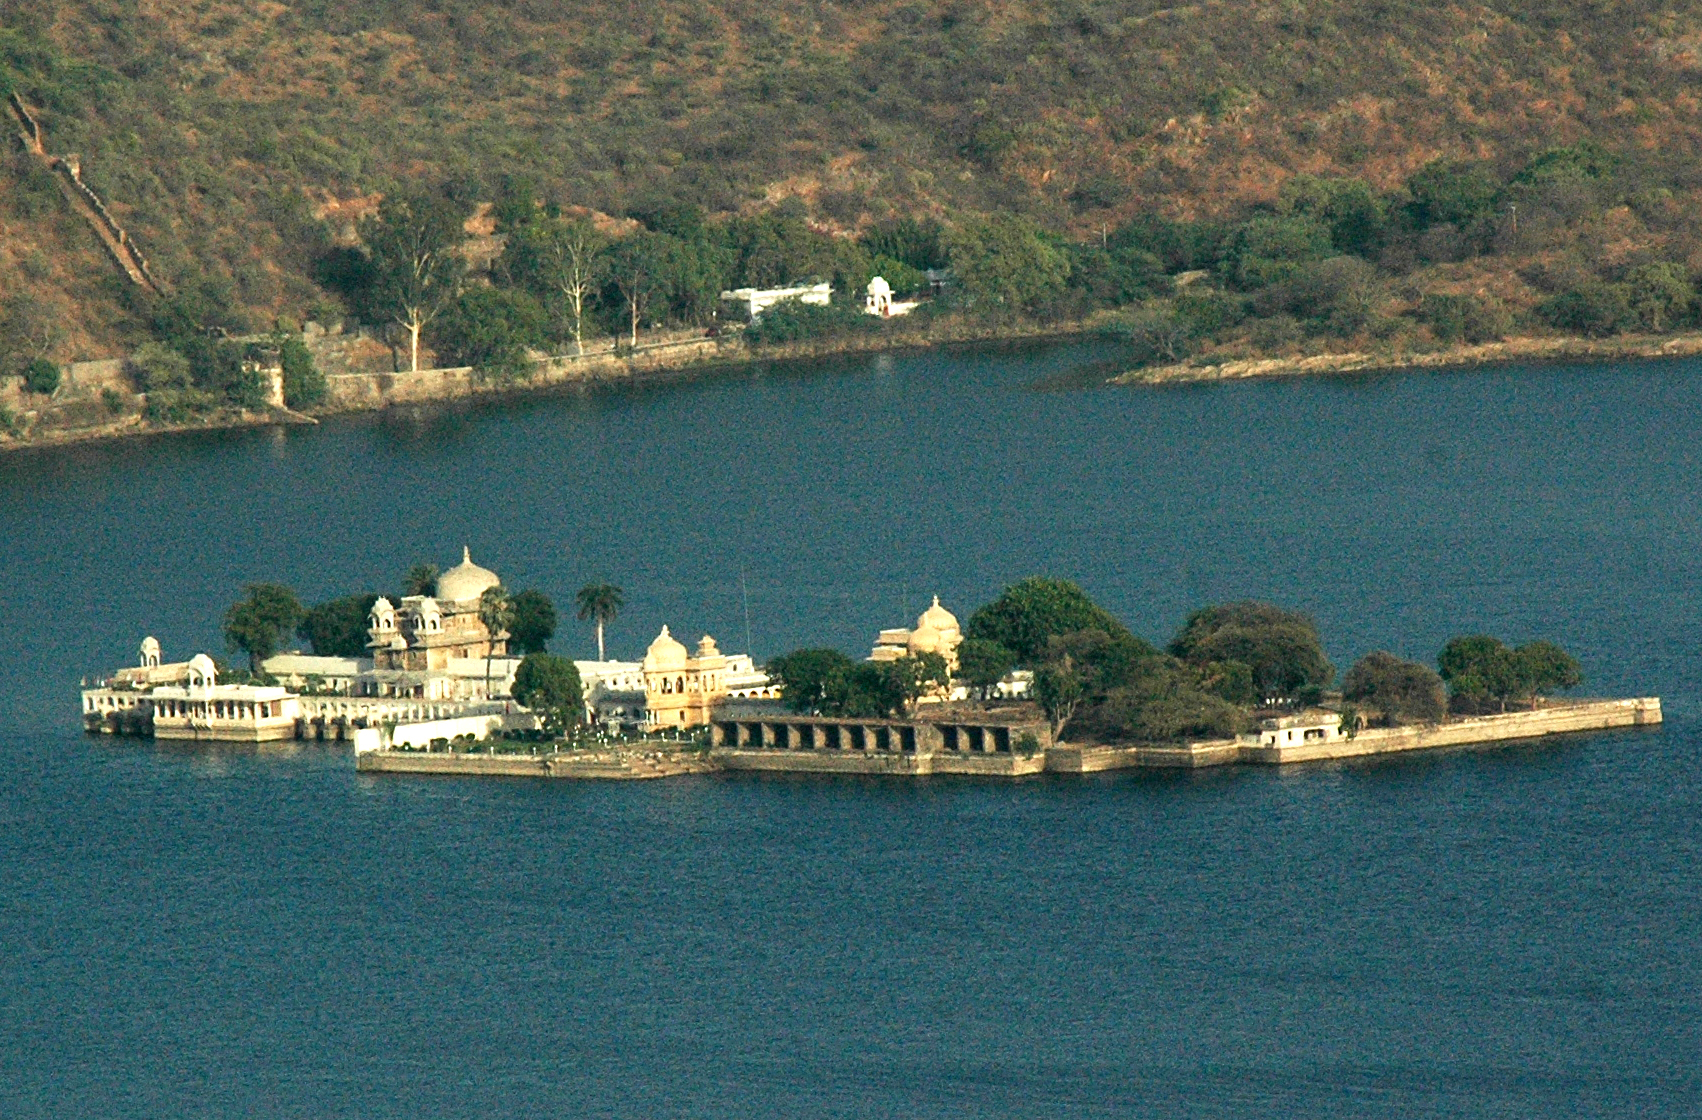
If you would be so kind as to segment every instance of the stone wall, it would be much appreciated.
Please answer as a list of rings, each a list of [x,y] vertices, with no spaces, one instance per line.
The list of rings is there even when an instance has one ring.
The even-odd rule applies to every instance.
[[[314,412],[327,413],[368,410],[500,394],[550,387],[626,379],[638,373],[679,367],[723,357],[728,343],[699,335],[688,340],[662,343],[643,347],[628,357],[617,356],[613,351],[552,358],[539,364],[529,378],[509,380],[486,378],[470,367],[439,368],[405,372],[327,374],[327,401]]]

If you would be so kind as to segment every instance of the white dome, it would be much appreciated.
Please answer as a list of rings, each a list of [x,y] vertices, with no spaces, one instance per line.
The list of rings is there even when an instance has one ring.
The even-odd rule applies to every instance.
[[[890,295],[892,291],[889,283],[882,276],[875,276],[870,281],[867,288],[868,295]]]
[[[657,637],[648,648],[643,662],[645,670],[673,670],[683,668],[688,660],[688,651],[682,644],[672,637],[667,626],[664,626]]]
[[[932,604],[917,620],[917,629],[930,628],[943,635],[959,631],[959,622],[955,615],[941,605],[938,596],[934,596]]]
[[[188,669],[189,681],[192,686],[197,684],[209,687],[216,683],[216,666],[212,659],[204,653],[198,653],[192,657],[188,663]]]
[[[436,587],[436,599],[457,604],[477,601],[486,590],[500,585],[501,581],[495,573],[473,563],[470,558],[470,551],[464,546],[463,561],[439,576]]]

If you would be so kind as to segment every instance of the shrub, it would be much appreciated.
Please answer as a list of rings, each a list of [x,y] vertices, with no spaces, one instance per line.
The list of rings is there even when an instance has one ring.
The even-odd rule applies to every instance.
[[[168,423],[183,423],[212,412],[218,405],[218,398],[212,393],[195,388],[161,390],[150,392],[144,414],[146,418],[152,421]]]
[[[190,362],[183,354],[162,342],[149,342],[138,348],[127,361],[126,366],[140,391],[151,393],[160,390],[187,389],[192,383]]]
[[[1316,219],[1303,215],[1255,217],[1239,226],[1227,241],[1219,267],[1226,279],[1244,290],[1254,290],[1288,279],[1302,262],[1321,260],[1331,255],[1334,249],[1329,228]]]
[[[746,330],[745,337],[752,346],[768,345],[844,336],[877,328],[881,321],[866,314],[849,300],[827,305],[805,303],[793,298],[768,307]]]
[[[101,390],[101,398],[104,406],[109,414],[116,415],[124,411],[126,404],[126,396],[113,388],[107,387]]]
[[[1504,337],[1511,324],[1511,317],[1498,302],[1465,295],[1449,295],[1432,293],[1424,295],[1418,310],[1418,317],[1428,324],[1437,339],[1446,342],[1464,341],[1475,344],[1498,341]]]
[[[1607,337],[1618,333],[1636,324],[1638,320],[1631,306],[1631,289],[1625,284],[1612,284],[1591,280],[1554,296],[1539,305],[1538,311],[1549,323],[1560,329],[1573,331],[1589,337]]]
[[[47,359],[38,357],[29,362],[25,369],[23,377],[25,385],[31,392],[43,395],[50,395],[58,389],[62,378],[60,366]]]

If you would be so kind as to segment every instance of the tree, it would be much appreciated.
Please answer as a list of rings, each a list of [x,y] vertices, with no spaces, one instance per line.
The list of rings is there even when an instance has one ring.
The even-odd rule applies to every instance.
[[[1626,277],[1630,307],[1645,328],[1656,332],[1665,331],[1689,313],[1697,294],[1686,269],[1681,265],[1668,262],[1640,265],[1630,270]]]
[[[1443,718],[1447,709],[1443,682],[1436,672],[1421,664],[1403,659],[1385,651],[1375,651],[1363,657],[1351,667],[1343,679],[1343,698],[1348,701],[1376,708],[1390,725],[1415,722],[1435,722]]]
[[[575,595],[579,620],[593,622],[595,626],[599,662],[605,660],[604,633],[605,625],[615,620],[624,605],[624,593],[620,587],[606,583],[590,583],[581,588]]]
[[[1062,292],[1069,278],[1070,264],[1068,253],[1029,221],[1013,216],[965,219],[946,236],[951,264],[960,299],[968,306],[1006,314],[1029,310]]]
[[[382,200],[377,214],[361,221],[360,233],[372,266],[373,304],[409,334],[411,370],[418,371],[420,334],[458,297],[465,264],[457,251],[463,239],[464,211],[449,199],[421,194],[395,194]]]
[[[1611,284],[1592,279],[1549,298],[1536,308],[1554,327],[1574,331],[1590,337],[1608,337],[1636,325],[1637,317],[1631,305],[1631,290],[1626,284]]]
[[[530,589],[517,593],[512,600],[512,620],[509,626],[511,634],[509,645],[510,652],[525,655],[545,653],[548,640],[555,634],[558,618],[554,603],[541,591]]]
[[[245,588],[246,598],[234,604],[227,610],[224,621],[224,632],[229,650],[247,653],[251,672],[259,672],[259,664],[276,653],[283,635],[294,629],[303,616],[303,608],[291,588],[275,583],[250,584]]]
[[[546,729],[553,734],[560,735],[581,720],[584,711],[582,682],[573,660],[541,652],[531,652],[523,659],[516,670],[510,693],[516,701],[542,718]]]
[[[366,593],[340,597],[317,604],[307,611],[297,626],[298,637],[308,640],[315,655],[359,658],[367,654],[368,617],[378,595]]]
[[[1423,166],[1408,179],[1407,187],[1411,200],[1408,209],[1413,224],[1418,230],[1447,223],[1465,232],[1493,212],[1500,186],[1483,168],[1437,160]]]
[[[38,361],[45,362],[46,356],[65,338],[64,315],[48,304],[29,292],[20,290],[10,295],[0,307],[0,376],[22,372],[28,379],[28,371]],[[41,392],[31,384],[32,391]]]
[[[1064,657],[1058,661],[1041,666],[1035,673],[1034,684],[1035,696],[1050,721],[1054,742],[1061,736],[1063,729],[1073,717],[1085,694],[1084,684],[1069,657]]]
[[[823,713],[835,710],[843,706],[849,678],[857,665],[841,651],[830,649],[803,649],[771,659],[765,667],[769,676],[781,685],[783,697],[791,710],[802,713],[812,712]]]
[[[510,272],[534,288],[561,298],[564,316],[575,343],[576,353],[583,354],[583,326],[587,300],[600,286],[608,262],[604,256],[609,241],[587,220],[544,219],[522,227],[513,234],[505,252]]]
[[[1011,671],[1017,665],[1017,655],[998,641],[973,637],[964,639],[957,651],[959,665],[958,676],[967,685],[975,690],[985,700],[992,691]]]
[[[1520,694],[1524,686],[1524,669],[1516,655],[1499,640],[1486,635],[1472,635],[1452,638],[1437,657],[1440,676],[1447,685],[1451,696],[1473,709],[1480,708],[1487,701],[1494,701],[1505,712],[1507,700]]]
[[[1051,638],[1084,630],[1099,630],[1109,635],[1134,639],[1120,622],[1096,604],[1074,582],[1033,575],[1005,589],[998,598],[978,609],[970,618],[965,637],[998,642],[1016,655],[1019,664],[1034,666],[1043,655]]]
[[[484,376],[523,377],[531,370],[530,349],[544,346],[544,312],[535,299],[525,292],[480,286],[465,291],[441,313],[430,331],[434,346],[443,361],[472,367]]]
[[[1237,661],[1250,667],[1260,698],[1307,699],[1327,686],[1334,677],[1334,668],[1325,656],[1315,623],[1309,616],[1258,601],[1243,601],[1203,608],[1190,614],[1169,647],[1172,654],[1199,668],[1213,662]]]
[[[295,410],[311,407],[324,399],[328,388],[325,376],[314,364],[311,354],[300,337],[291,336],[282,340],[278,350],[283,380],[283,393],[286,407]]]
[[[412,564],[403,577],[403,596],[431,596],[435,594],[436,585],[440,570],[437,565],[423,562]]]
[[[156,341],[143,344],[129,357],[126,364],[140,391],[149,393],[164,390],[179,390],[189,388],[193,383],[189,360],[181,353],[165,343]]]
[[[1143,364],[1157,361],[1176,362],[1187,356],[1193,325],[1188,318],[1178,313],[1170,300],[1148,300],[1112,323],[1107,330],[1127,342],[1134,351],[1134,358]]]
[[[53,394],[59,387],[61,380],[61,369],[57,364],[45,358],[38,357],[31,360],[25,368],[23,377],[25,384],[30,392],[46,396]]]
[[[1579,686],[1583,680],[1580,663],[1555,643],[1543,639],[1521,645],[1515,652],[1524,676],[1524,684],[1529,688],[1534,709],[1538,694],[1558,690],[1568,690]]]
[[[941,655],[932,651],[895,658],[891,661],[874,663],[883,678],[882,686],[877,693],[883,701],[890,696],[898,697],[898,704],[887,709],[908,712],[917,700],[937,690],[949,687],[950,675],[946,659]]]
[[[636,348],[638,325],[659,286],[660,261],[658,240],[662,235],[640,231],[615,243],[609,251],[609,276],[627,309],[630,333],[629,344]]]
[[[499,584],[485,590],[480,596],[477,616],[488,632],[487,652],[486,697],[490,697],[491,668],[495,646],[501,640],[508,636],[508,628],[513,620],[512,603],[506,588]]]

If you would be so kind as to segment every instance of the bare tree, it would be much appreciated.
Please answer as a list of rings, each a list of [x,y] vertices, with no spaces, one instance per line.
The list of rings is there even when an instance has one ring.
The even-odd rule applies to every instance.
[[[444,198],[398,195],[384,199],[377,214],[363,221],[360,233],[371,257],[375,303],[409,334],[411,370],[419,370],[419,345],[422,332],[458,295],[465,264],[458,251],[464,236],[462,226],[464,218],[461,208]]]

